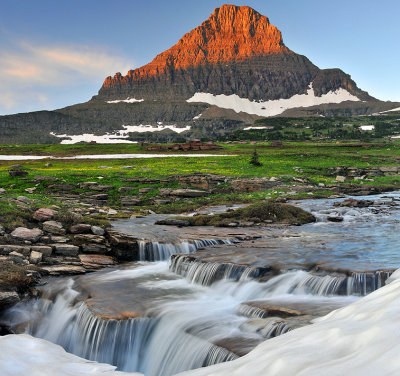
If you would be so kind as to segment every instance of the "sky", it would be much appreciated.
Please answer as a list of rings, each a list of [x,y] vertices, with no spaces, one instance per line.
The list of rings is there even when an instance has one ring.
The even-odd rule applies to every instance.
[[[208,18],[215,8],[227,2],[214,0],[112,0],[0,0],[0,115],[41,110],[50,110],[87,101],[98,92],[105,78],[118,72],[124,74],[151,61],[155,56],[173,45],[185,34]],[[320,68],[339,68],[351,75],[361,89],[382,100],[400,101],[400,0],[249,0],[228,2],[237,5],[248,5],[269,18],[271,23],[280,28],[285,45],[295,52],[306,56]]]

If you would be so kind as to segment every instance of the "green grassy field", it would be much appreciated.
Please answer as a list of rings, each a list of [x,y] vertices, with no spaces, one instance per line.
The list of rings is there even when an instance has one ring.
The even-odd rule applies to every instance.
[[[50,181],[34,181],[37,176],[47,176],[57,178],[64,184],[72,184],[76,187],[72,192],[85,194],[86,190],[78,187],[80,182],[97,181],[114,188],[109,193],[111,203],[117,205],[120,198],[119,188],[123,186],[132,186],[131,196],[139,193],[139,187],[150,186],[143,183],[127,183],[128,178],[161,178],[166,176],[199,173],[209,173],[233,177],[278,177],[289,182],[294,177],[307,177],[313,185],[335,183],[335,176],[327,176],[326,169],[339,166],[359,167],[396,165],[400,163],[400,143],[382,144],[361,144],[357,146],[345,144],[336,144],[288,143],[281,147],[272,147],[267,143],[260,142],[256,144],[221,144],[224,149],[207,152],[214,154],[223,154],[228,156],[195,158],[183,153],[182,157],[168,158],[93,160],[61,160],[49,159],[26,161],[0,161],[0,187],[5,188],[8,195],[15,196],[22,194],[47,203],[49,194],[48,186],[55,183]],[[108,145],[44,145],[0,146],[0,154],[21,154],[71,156],[81,154],[147,153],[145,148],[134,144]],[[269,197],[280,194],[274,191],[245,194],[223,194],[213,196],[218,202],[243,201]],[[400,176],[374,178],[369,185],[400,184]],[[18,164],[24,167],[29,174],[24,177],[11,177],[8,172],[11,167]],[[156,195],[159,188],[170,187],[178,187],[178,182],[151,185],[155,190],[142,195],[149,198]],[[249,164],[250,157],[256,147],[262,166],[256,167]],[[198,199],[194,202],[200,205],[207,204],[207,199]],[[24,189],[36,187],[34,193],[28,195]]]

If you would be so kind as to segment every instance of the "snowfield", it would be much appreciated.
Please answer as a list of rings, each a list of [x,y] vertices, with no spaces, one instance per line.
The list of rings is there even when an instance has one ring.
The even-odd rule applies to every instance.
[[[275,116],[281,114],[288,109],[302,107],[309,107],[317,105],[333,103],[340,103],[346,101],[360,101],[360,99],[349,93],[346,89],[341,88],[336,91],[331,91],[319,97],[315,95],[311,82],[306,94],[297,94],[287,99],[272,100],[263,102],[250,101],[248,98],[242,98],[235,94],[231,95],[216,95],[209,93],[197,93],[186,101],[190,103],[205,103],[222,108],[234,110],[236,113],[243,112],[253,114],[265,117]]]

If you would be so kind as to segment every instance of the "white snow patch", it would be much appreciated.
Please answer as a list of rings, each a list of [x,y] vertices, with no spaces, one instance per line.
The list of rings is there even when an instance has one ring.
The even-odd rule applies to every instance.
[[[57,134],[51,131],[50,134],[56,137],[61,138],[67,138],[63,140],[62,139],[61,144],[74,144],[80,142],[89,142],[93,141],[99,144],[129,143],[136,143],[136,141],[131,141],[127,139],[130,132],[152,132],[161,131],[165,129],[169,129],[177,133],[181,133],[185,131],[190,130],[190,126],[180,128],[175,125],[159,125],[155,126],[151,125],[122,125],[123,129],[112,133],[107,133],[103,135],[96,135],[87,133],[79,135]]]
[[[233,361],[178,374],[182,376],[295,376],[318,376],[322,374],[328,376],[345,375],[360,376],[375,375],[386,376],[399,374],[400,366],[400,319],[400,270],[391,276],[389,284],[350,305],[332,312],[326,316],[314,321],[313,325],[303,327],[266,341],[261,344],[245,356]]]
[[[111,104],[123,102],[126,103],[137,103],[144,102],[144,99],[140,99],[130,98],[128,97],[127,99],[123,100],[117,100],[107,101],[105,102]]]
[[[242,98],[235,94],[229,95],[216,95],[209,93],[195,93],[187,102],[205,103],[217,106],[221,108],[231,109],[238,113],[243,112],[266,117],[278,115],[291,108],[307,107],[324,104],[335,103],[340,103],[346,101],[360,101],[360,99],[350,93],[346,90],[342,88],[335,91],[331,91],[319,97],[315,95],[311,82],[306,94],[297,94],[287,99],[271,100],[263,102],[250,101],[248,98]]]
[[[379,114],[381,114],[391,112],[395,112],[400,111],[400,107],[396,108],[389,110],[379,112]]]
[[[250,126],[243,129],[244,130],[255,130],[270,129],[274,127],[260,126]]]
[[[193,120],[195,120],[199,119],[202,115],[202,113],[201,113],[198,115],[193,117]]]
[[[359,130],[367,131],[371,131],[375,129],[375,126],[373,125],[363,125],[359,127],[361,129]]]
[[[134,375],[138,376],[143,374],[114,371],[116,367],[111,365],[90,361],[68,353],[60,346],[39,338],[35,338],[25,334],[18,335],[9,335],[0,337],[1,360],[0,367],[0,375],[5,376],[27,375],[32,376],[72,376],[70,375],[79,376],[94,375],[111,376]]]
[[[127,159],[150,158],[158,158],[181,157],[187,158],[196,157],[227,157],[231,155],[199,154],[93,154],[89,155],[78,155],[70,157],[39,156],[27,155],[0,155],[0,161],[4,160],[5,161],[31,160],[52,159],[60,160],[69,159]]]

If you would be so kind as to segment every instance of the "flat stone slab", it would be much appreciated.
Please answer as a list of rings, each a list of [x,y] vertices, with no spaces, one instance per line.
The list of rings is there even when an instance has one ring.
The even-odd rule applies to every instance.
[[[40,268],[48,272],[51,276],[67,275],[82,274],[86,273],[86,269],[82,266],[74,265],[53,265],[49,266],[43,266]]]

